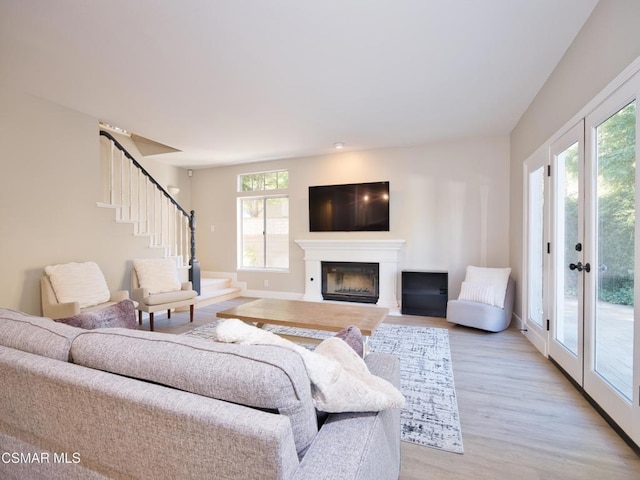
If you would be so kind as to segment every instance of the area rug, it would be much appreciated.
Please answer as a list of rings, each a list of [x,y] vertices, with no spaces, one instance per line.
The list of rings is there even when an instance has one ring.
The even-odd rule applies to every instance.
[[[401,360],[401,390],[405,397],[407,403],[401,413],[401,437],[402,441],[462,454],[463,446],[451,359],[448,332],[445,328],[417,327],[382,323],[368,342],[371,352],[389,353],[397,355]],[[278,334],[323,339],[333,335],[329,332],[266,325],[264,328]],[[184,334],[210,339],[213,335],[217,321],[192,330]]]

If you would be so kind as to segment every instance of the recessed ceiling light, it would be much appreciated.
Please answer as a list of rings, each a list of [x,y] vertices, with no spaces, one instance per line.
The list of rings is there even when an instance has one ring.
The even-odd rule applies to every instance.
[[[337,149],[342,149],[344,147],[344,143],[340,142],[336,142],[335,144],[334,142],[334,147]]]

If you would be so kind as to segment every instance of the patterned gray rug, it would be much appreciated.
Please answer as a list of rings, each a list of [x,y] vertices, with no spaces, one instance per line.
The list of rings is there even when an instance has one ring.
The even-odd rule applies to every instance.
[[[463,446],[451,359],[448,333],[446,329],[408,326],[382,323],[369,340],[369,347],[372,352],[391,353],[397,355],[401,360],[401,390],[407,402],[401,414],[402,429],[401,434],[402,441],[408,442],[461,454],[463,453]],[[266,325],[266,329],[278,334],[316,338],[321,340],[333,334],[326,332]],[[207,338],[211,338],[216,322],[198,328],[184,334]]]

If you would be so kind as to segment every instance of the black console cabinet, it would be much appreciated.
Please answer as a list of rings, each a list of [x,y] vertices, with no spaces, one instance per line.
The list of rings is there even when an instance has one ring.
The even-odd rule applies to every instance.
[[[401,310],[402,314],[428,316],[445,317],[448,297],[448,272],[438,271],[402,271],[402,305]]]

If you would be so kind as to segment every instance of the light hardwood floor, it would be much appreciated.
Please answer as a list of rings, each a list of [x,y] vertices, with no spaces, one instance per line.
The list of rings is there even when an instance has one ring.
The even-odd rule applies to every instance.
[[[401,480],[445,479],[486,480],[627,480],[640,479],[640,458],[613,430],[559,371],[530,344],[517,329],[509,329],[500,333],[492,334],[449,324],[444,319],[414,316],[386,317],[389,323],[445,328],[449,330],[453,367],[464,445],[464,454],[460,455],[402,442],[402,461]],[[235,299],[196,310],[194,323],[188,324],[188,314],[174,314],[170,320],[159,314],[156,318],[156,331],[180,333],[213,321],[216,312],[250,299]],[[149,328],[146,322],[142,328]]]

